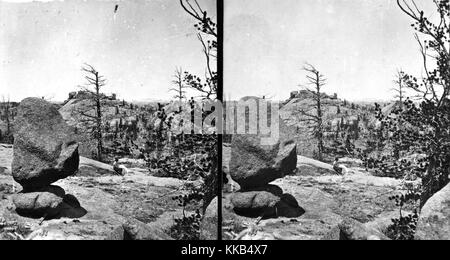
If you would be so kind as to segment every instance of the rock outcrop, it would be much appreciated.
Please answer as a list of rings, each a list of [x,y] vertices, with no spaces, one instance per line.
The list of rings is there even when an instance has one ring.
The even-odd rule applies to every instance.
[[[417,226],[416,232],[415,239],[420,240],[450,240],[450,184],[449,184],[432,196],[425,204],[422,208]]]
[[[218,204],[218,199],[216,196],[211,202],[205,211],[202,220],[200,224],[200,240],[217,240],[218,238]]]
[[[240,190],[230,195],[229,200],[234,212],[240,216],[269,218],[283,216],[299,216],[304,212],[293,197],[288,194],[284,194],[282,189],[274,185],[269,185],[270,182],[293,173],[297,166],[296,144],[290,140],[279,140],[275,145],[261,145],[261,135],[235,135],[232,140],[230,168],[229,172],[231,179],[239,184]]]
[[[12,173],[15,180],[22,185],[25,191],[34,191],[47,186],[58,180],[73,175],[78,169],[79,160],[78,149],[78,144],[72,140],[70,128],[65,122],[55,106],[39,98],[27,98],[22,101],[18,108],[18,116],[15,121],[14,155],[12,165]]]
[[[157,227],[151,226],[134,219],[129,219],[121,226],[112,231],[106,238],[106,240],[174,240],[172,238]]]
[[[26,98],[20,104],[18,108],[18,116],[15,121],[15,131],[14,148],[12,166],[12,174],[15,181],[22,185],[23,189],[20,193],[14,195],[13,202],[15,204],[17,213],[24,215],[40,217],[49,217],[57,215],[62,207],[65,199],[65,193],[63,189],[59,187],[50,185],[59,180],[75,174],[78,169],[79,163],[78,144],[71,139],[71,129],[65,122],[55,106],[39,98]]]
[[[339,225],[331,230],[328,234],[324,236],[323,240],[389,240],[384,234],[377,230],[373,229],[367,227],[355,220],[349,218],[345,218]]]
[[[0,144],[0,168],[7,169],[5,174],[0,174],[0,239],[55,240],[83,240],[128,239],[169,239],[168,235],[175,224],[175,220],[183,216],[183,211],[173,196],[185,194],[184,185],[192,185],[196,187],[202,183],[195,181],[185,181],[174,178],[160,178],[150,175],[146,168],[132,168],[127,176],[119,176],[111,172],[106,165],[80,157],[80,166],[76,175],[72,177],[63,179],[51,185],[57,189],[55,185],[61,187],[65,192],[63,201],[57,209],[58,213],[54,216],[49,216],[42,222],[42,215],[32,216],[25,214],[17,214],[13,201],[17,193],[12,187],[17,187],[17,191],[22,191],[20,185],[15,182],[9,170],[13,159],[13,148],[9,146],[5,148]],[[217,232],[217,217],[210,224]],[[195,212],[185,211],[189,215]]]
[[[231,159],[230,166],[230,174],[233,180],[235,181],[244,189],[263,186],[275,180],[291,173],[296,169],[297,160],[296,149],[296,144],[291,140],[281,140],[273,145],[261,145],[261,137],[256,135],[234,135],[232,141]]]
[[[398,218],[398,208],[394,202],[388,198],[393,195],[402,192],[400,181],[392,178],[373,176],[359,167],[352,167],[347,175],[338,175],[332,170],[332,166],[302,156],[298,156],[296,173],[276,179],[269,184],[270,188],[265,187],[252,188],[248,191],[266,191],[278,196],[282,192],[281,200],[276,206],[276,216],[257,218],[238,214],[230,199],[235,195],[235,190],[224,191],[222,200],[223,234],[223,239],[256,239],[305,240],[336,239],[367,239],[378,239],[382,240],[387,239],[384,234],[386,227],[392,224],[392,218]],[[224,146],[224,168],[231,172],[227,166],[232,164],[231,155],[233,147]],[[287,209],[292,214],[285,214],[283,204],[288,204]],[[312,171],[303,171],[300,166],[311,167]],[[345,221],[348,217],[356,222]],[[303,213],[294,211],[293,209],[303,210]],[[246,192],[242,188],[239,192]]]

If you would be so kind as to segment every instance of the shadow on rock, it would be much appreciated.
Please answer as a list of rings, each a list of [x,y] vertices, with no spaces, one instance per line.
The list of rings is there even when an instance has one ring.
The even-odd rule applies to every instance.
[[[300,206],[295,198],[291,194],[285,193],[281,195],[281,201],[278,203],[277,208],[277,217],[297,218],[298,217],[302,216],[305,212],[305,210]]]
[[[87,213],[86,209],[83,208],[80,203],[75,196],[71,195],[72,194],[68,194],[64,196],[63,202],[61,206],[60,211],[58,215],[58,218],[68,218],[75,219],[80,218],[86,215]]]
[[[281,217],[285,217],[292,218],[299,217],[305,213],[305,209],[301,208],[295,198],[291,195],[283,192],[281,188],[275,185],[267,185],[251,191],[237,192],[232,195],[230,199],[233,206],[233,209],[236,214],[246,217],[254,218],[261,217],[265,219]]]
[[[24,217],[37,218],[50,218],[55,216],[59,213],[62,202],[65,195],[65,191],[61,187],[55,186],[48,186],[50,187],[43,188],[36,191],[30,192],[23,191],[12,196],[12,200],[16,208],[16,212],[20,215]]]

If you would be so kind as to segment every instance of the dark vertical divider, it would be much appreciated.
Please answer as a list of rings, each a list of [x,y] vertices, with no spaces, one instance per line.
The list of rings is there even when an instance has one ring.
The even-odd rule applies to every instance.
[[[224,27],[223,29],[224,19],[224,0],[217,0],[217,7],[218,41],[217,69],[218,73],[218,89],[217,96],[219,100],[223,103],[223,40],[223,35]],[[218,176],[218,182],[217,207],[218,205],[217,214],[217,221],[218,235],[217,239],[222,241],[222,188],[223,184],[222,167],[222,149],[223,137],[222,133],[219,133],[218,140]],[[223,120],[223,116],[219,119]]]

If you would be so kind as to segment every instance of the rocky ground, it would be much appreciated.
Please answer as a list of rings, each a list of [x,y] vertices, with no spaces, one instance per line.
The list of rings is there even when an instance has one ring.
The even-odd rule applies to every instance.
[[[283,217],[263,219],[242,217],[233,212],[233,207],[230,202],[230,188],[226,189],[223,202],[224,206],[224,235],[226,239],[297,239],[313,240],[322,239],[334,229],[345,219],[350,218],[360,223],[366,228],[381,232],[391,223],[391,218],[398,217],[399,212],[393,201],[389,200],[390,196],[401,193],[401,181],[390,178],[376,177],[360,168],[350,166],[347,173],[343,175],[337,175],[332,169],[331,165],[321,163],[305,157],[298,156],[296,173],[280,178],[270,183],[282,189],[284,193],[292,195],[304,211],[301,216],[290,218]],[[230,147],[224,147],[224,166],[227,171],[231,155]]]
[[[94,239],[99,240],[110,238],[112,234],[119,232],[125,222],[143,223],[155,234],[159,234],[160,238],[168,238],[168,229],[174,224],[174,219],[182,216],[181,209],[171,197],[184,193],[185,182],[172,178],[161,178],[150,176],[145,169],[133,168],[124,176],[119,176],[114,173],[111,166],[81,157],[79,170],[77,175],[59,181],[54,184],[61,187],[67,192],[65,193],[75,196],[81,206],[80,210],[71,210],[64,212],[61,218],[43,221],[40,225],[41,219],[24,218],[15,213],[11,198],[14,191],[20,191],[21,187],[13,181],[11,174],[12,146],[0,144],[0,239],[31,239],[35,240],[46,239]],[[123,233],[118,238],[123,239]]]

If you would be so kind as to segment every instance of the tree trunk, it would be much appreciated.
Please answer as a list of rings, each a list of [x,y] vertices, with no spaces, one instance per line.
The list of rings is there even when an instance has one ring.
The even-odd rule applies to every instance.
[[[9,109],[6,109],[6,122],[7,130],[6,135],[9,135],[11,130],[11,125],[9,115]]]
[[[10,113],[9,109],[10,107],[10,103],[8,99],[8,102],[4,103],[4,109],[5,115],[6,127],[7,127],[6,131],[6,135],[7,137],[10,133],[11,128],[10,117]]]
[[[430,147],[430,154],[431,154],[427,171],[426,175],[422,179],[422,191],[420,203],[420,208],[422,208],[428,199],[432,197],[433,195],[444,187],[449,183],[449,176],[450,170],[438,166],[438,162],[443,159],[437,157],[439,153],[436,151],[436,147]],[[436,137],[439,137],[441,132],[438,129]],[[439,172],[439,169],[443,171],[444,172]],[[440,138],[436,138],[437,141]]]
[[[102,124],[101,101],[100,92],[100,87],[98,81],[98,73],[96,73],[96,101],[96,113],[97,111],[96,121],[97,135],[96,133],[97,143],[97,156],[99,161],[102,162],[103,160],[103,149],[102,132],[102,128],[101,130]]]
[[[319,160],[323,160],[324,145],[323,140],[323,128],[321,104],[320,87],[319,83],[315,86],[317,87],[317,106],[318,126],[318,131],[317,135],[318,141],[318,154]],[[318,73],[317,75],[317,82],[320,82],[319,81]]]

